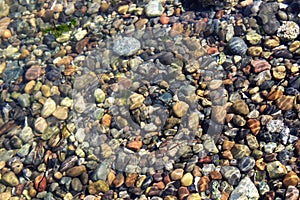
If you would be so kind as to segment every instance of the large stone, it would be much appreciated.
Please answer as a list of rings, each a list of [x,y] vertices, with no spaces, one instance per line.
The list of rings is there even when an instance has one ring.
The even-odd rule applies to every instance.
[[[229,200],[247,199],[255,200],[259,199],[259,195],[258,191],[256,187],[249,177],[247,176],[243,179],[242,179],[238,185],[233,191],[230,196]]]
[[[10,171],[6,173],[2,176],[2,180],[1,180],[4,185],[15,187],[16,186],[19,184],[19,180],[17,176],[11,171]]]

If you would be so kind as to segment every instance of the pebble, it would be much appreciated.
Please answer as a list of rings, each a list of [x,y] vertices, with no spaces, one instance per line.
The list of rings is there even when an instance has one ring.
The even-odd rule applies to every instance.
[[[297,186],[300,180],[298,176],[294,171],[290,171],[290,172],[286,174],[283,180],[283,183],[286,188],[288,188],[290,186]]]
[[[192,185],[193,181],[193,175],[191,173],[188,173],[184,174],[180,181],[181,181],[181,185],[184,186],[188,187],[188,186]]]
[[[80,175],[85,172],[86,172],[86,167],[83,165],[79,165],[81,166],[76,166],[71,168],[66,171],[67,176],[74,177],[76,177]]]
[[[251,152],[248,146],[247,145],[239,144],[235,144],[232,150],[231,151],[235,159],[242,159],[243,157],[250,156]]]
[[[227,180],[229,184],[233,185],[237,185],[239,183],[241,176],[241,174],[237,167],[231,166],[222,166],[220,171],[223,177]]]
[[[18,98],[18,102],[23,108],[31,106],[30,105],[30,95],[28,94],[21,94]]]
[[[63,106],[57,106],[56,110],[54,111],[52,115],[56,118],[60,120],[66,120],[68,117],[68,108]]]
[[[248,53],[250,56],[259,57],[261,54],[263,50],[262,47],[258,46],[252,46],[248,48]]]
[[[279,162],[281,161],[272,161],[274,162],[267,163],[267,169],[268,173],[271,178],[280,178],[286,175],[287,173],[286,167],[284,165]]]
[[[173,107],[173,111],[177,117],[181,117],[180,118],[186,115],[188,111],[189,107],[190,106],[186,103],[182,101],[179,101],[175,103]]]
[[[40,117],[36,119],[34,125],[35,130],[39,133],[45,133],[45,132],[48,127],[47,121],[42,117]]]
[[[254,72],[257,73],[267,70],[270,70],[271,69],[271,65],[265,60],[264,59],[260,60],[253,60],[252,59],[251,64],[254,69]]]
[[[234,37],[230,39],[228,43],[228,48],[231,53],[235,55],[245,55],[248,48],[246,44],[243,39],[242,39],[238,37]]]
[[[230,195],[230,196],[229,200],[244,199],[249,199],[258,200],[260,196],[256,187],[249,177],[247,176],[241,180],[238,185],[232,192]]]
[[[237,100],[239,101],[234,102],[232,106],[233,110],[236,114],[246,115],[250,112],[249,109],[248,105],[244,102],[246,101],[241,100]]]
[[[292,110],[294,103],[295,97],[293,96],[286,95],[282,95],[278,100],[277,98],[276,104],[280,110],[286,111],[288,110]]]
[[[37,65],[34,65],[32,66],[26,71],[25,76],[26,80],[34,80],[38,78],[43,74],[43,70],[42,70],[41,66]]]
[[[48,117],[54,113],[56,109],[56,105],[55,101],[51,98],[48,98],[45,102],[41,111],[41,115],[43,118],[47,118]]]
[[[285,199],[288,200],[298,200],[299,198],[299,190],[294,186],[289,186],[287,189],[285,196]]]
[[[4,185],[14,187],[18,185],[20,183],[18,178],[15,174],[14,172],[10,171],[2,175],[2,180],[1,180]]]
[[[248,157],[244,157],[238,161],[238,166],[241,171],[244,172],[250,171],[255,165],[255,159],[252,157],[246,156]]]
[[[131,56],[135,54],[141,47],[141,45],[140,41],[133,37],[125,37],[120,39],[119,39],[114,42],[113,51],[120,56]]]
[[[145,7],[145,12],[146,16],[151,17],[158,17],[162,15],[164,11],[164,7],[163,7],[161,2],[158,0],[151,0]]]
[[[171,179],[175,181],[178,180],[182,179],[184,171],[185,170],[178,168],[180,169],[176,169],[172,171],[170,175]]]
[[[95,182],[89,184],[88,189],[89,193],[92,195],[97,194],[101,192],[107,192],[109,189],[109,187],[106,182],[102,180],[99,180]]]
[[[249,119],[247,122],[247,124],[253,134],[256,135],[260,132],[261,126],[260,121],[256,119]]]

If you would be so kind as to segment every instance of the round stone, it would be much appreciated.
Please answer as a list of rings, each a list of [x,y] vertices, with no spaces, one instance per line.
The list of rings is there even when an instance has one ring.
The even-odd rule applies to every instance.
[[[188,186],[192,185],[193,181],[193,175],[190,173],[186,173],[186,175],[185,173],[181,179],[181,185],[184,186],[188,187]]]
[[[190,106],[186,103],[182,101],[179,101],[175,103],[173,107],[173,110],[175,114],[177,117],[181,117],[185,116],[188,111],[189,107]]]
[[[184,170],[179,168],[180,169],[176,169],[170,173],[172,174],[170,175],[172,180],[177,181],[175,180],[180,180],[183,176]]]
[[[231,166],[222,166],[221,170],[220,171],[223,177],[225,177],[229,184],[233,185],[237,185],[239,183],[241,176],[241,174],[237,167]]]
[[[244,102],[246,101],[241,100],[237,100],[239,101],[234,102],[232,106],[233,109],[236,114],[246,115],[250,112],[249,109],[248,105]]]

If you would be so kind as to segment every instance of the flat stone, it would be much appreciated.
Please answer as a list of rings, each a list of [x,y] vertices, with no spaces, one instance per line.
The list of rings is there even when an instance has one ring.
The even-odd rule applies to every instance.
[[[141,47],[141,45],[140,41],[133,37],[124,37],[120,39],[117,39],[114,43],[113,47],[113,51],[120,56],[131,56],[135,54]]]
[[[124,184],[125,180],[124,175],[121,173],[119,173],[119,175],[118,173],[113,181],[113,183],[116,188],[120,187]]]
[[[230,196],[229,200],[245,199],[258,200],[260,196],[256,187],[249,177],[247,175],[246,177],[242,179],[238,185],[233,191]]]

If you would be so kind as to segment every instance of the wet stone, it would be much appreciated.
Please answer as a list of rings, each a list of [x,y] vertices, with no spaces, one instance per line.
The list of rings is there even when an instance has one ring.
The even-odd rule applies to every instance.
[[[186,115],[188,111],[189,107],[190,106],[186,103],[182,101],[179,101],[175,103],[173,107],[173,110],[176,116],[178,117],[182,117]]]

